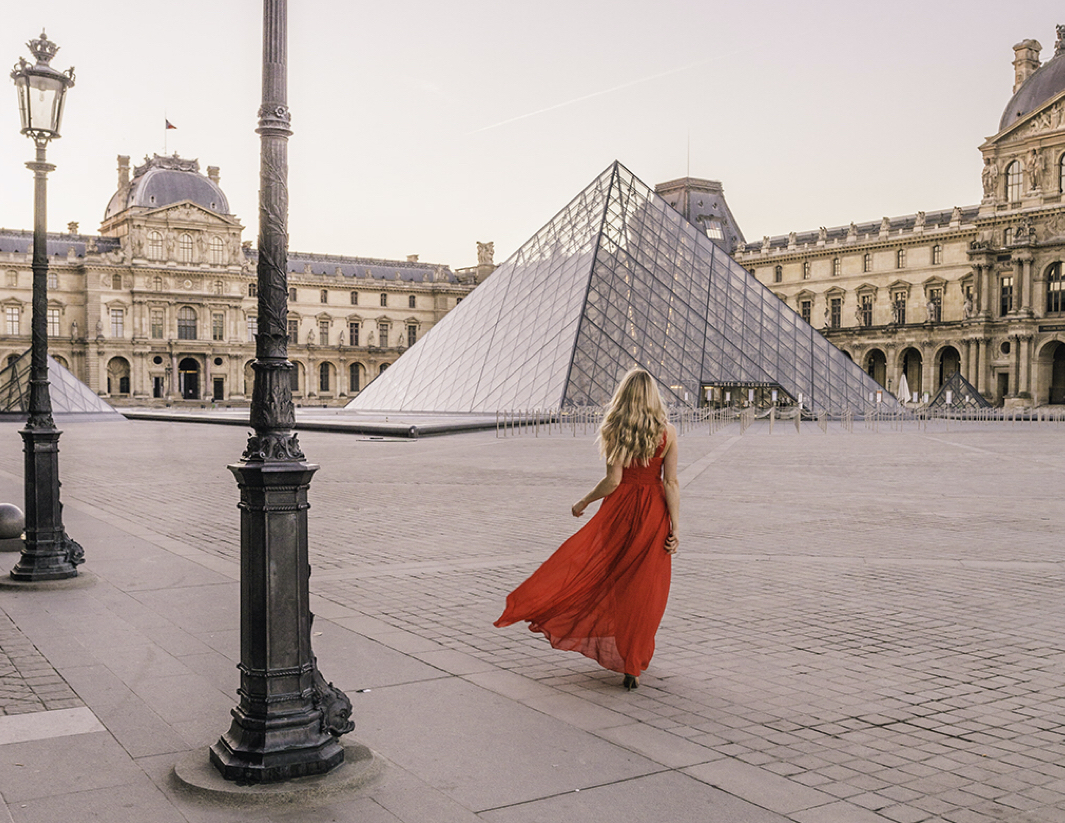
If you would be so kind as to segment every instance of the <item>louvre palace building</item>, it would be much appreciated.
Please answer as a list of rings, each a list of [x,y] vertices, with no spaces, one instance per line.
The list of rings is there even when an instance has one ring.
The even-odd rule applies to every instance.
[[[979,204],[918,212],[912,214],[737,243],[734,258],[892,393],[902,385],[910,401],[932,395],[957,370],[991,403],[1015,407],[1065,403],[1065,140],[1065,26],[1059,26],[1054,56],[1042,63],[1040,43],[1028,39],[1014,46],[1015,85],[994,135],[983,141],[982,199]]]
[[[112,405],[242,403],[250,399],[257,321],[257,256],[221,189],[217,166],[201,173],[197,161],[157,155],[131,170],[128,156],[118,157],[118,188],[106,206],[99,235],[79,234],[77,224],[69,224],[67,233],[48,233],[48,353]],[[342,405],[391,364],[492,271],[490,244],[479,244],[479,266],[461,270],[417,261],[416,255],[400,261],[289,252],[289,359],[294,363],[293,386],[295,401],[305,405]],[[33,232],[2,229],[0,233],[0,364],[11,364],[30,348]]]

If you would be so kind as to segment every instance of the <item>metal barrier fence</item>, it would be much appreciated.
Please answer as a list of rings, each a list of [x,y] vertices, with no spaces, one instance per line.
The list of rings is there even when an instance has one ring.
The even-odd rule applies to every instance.
[[[948,432],[952,426],[994,424],[1047,426],[1065,424],[1065,407],[1047,407],[1031,409],[1009,409],[993,408],[962,410],[938,409],[904,409],[888,412],[876,405],[858,410],[851,408],[823,410],[813,414],[790,407],[772,407],[764,409],[728,407],[710,408],[670,407],[668,416],[680,435],[703,433],[712,435],[734,425],[738,425],[738,434],[745,434],[757,420],[768,421],[768,434],[773,434],[778,425],[786,431],[793,427],[796,434],[804,431],[803,423],[809,423],[827,435],[831,426],[845,432],[854,433],[856,422],[868,432],[928,431],[930,426]],[[573,406],[562,408],[501,411],[496,414],[496,437],[569,435],[573,437],[596,434],[606,408],[597,406]]]

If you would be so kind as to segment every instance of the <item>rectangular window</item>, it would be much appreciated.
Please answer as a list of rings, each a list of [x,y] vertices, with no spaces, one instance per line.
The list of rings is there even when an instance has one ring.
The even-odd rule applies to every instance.
[[[1004,316],[1013,310],[1013,276],[1003,276],[1000,281],[1000,315]]]
[[[860,307],[859,312],[861,325],[864,327],[871,327],[873,318],[873,295],[869,294],[864,294],[860,296]]]
[[[358,294],[355,290],[350,293],[350,305],[358,305]]]
[[[150,314],[150,334],[152,339],[162,339],[164,336],[164,317],[162,309],[151,309]]]
[[[808,300],[803,300],[800,304],[800,312],[803,320],[809,323],[811,322],[812,312],[812,301]]]
[[[932,265],[938,265],[942,264],[942,246],[937,244],[932,247]]]
[[[837,257],[833,259],[832,264],[832,274],[837,277],[841,275],[841,259]]]
[[[379,337],[379,346],[385,349],[388,345],[389,334],[390,328],[388,324],[383,323],[378,325]]]
[[[842,310],[842,298],[830,298],[830,328],[838,328],[841,326]]]
[[[929,305],[928,309],[930,322],[941,322],[942,318],[942,288],[929,289]]]
[[[1013,228],[1006,228],[1003,232],[1003,242],[1004,246],[1008,246],[1012,244],[1013,240]]]
[[[253,298],[257,296],[257,283],[248,283],[248,296]]]
[[[6,333],[9,335],[20,335],[20,308],[16,306],[8,306],[5,313],[6,319]]]
[[[872,269],[872,259],[870,253],[865,253],[863,256],[863,272],[870,272]]]
[[[328,290],[322,289],[320,292],[320,303],[324,304],[328,304]]]
[[[412,309],[416,308],[416,295],[409,295],[408,303],[408,307]]]
[[[905,294],[896,294],[893,300],[893,319],[896,324],[902,325],[906,323],[906,299]]]
[[[357,322],[349,322],[349,342],[351,346],[360,346],[360,324]]]
[[[417,339],[417,326],[413,324],[407,325],[407,343],[408,347],[412,346],[416,343]]]
[[[221,313],[214,313],[212,316],[212,340],[216,341],[220,341],[224,340],[225,322],[225,316]]]
[[[50,337],[58,337],[60,333],[60,310],[57,308],[49,308],[47,312],[47,335]]]
[[[804,262],[803,265],[802,276],[804,280],[810,279],[811,273],[811,267],[809,262]]]
[[[380,293],[380,306],[387,307],[387,297],[388,297],[387,293]]]
[[[113,308],[110,310],[111,338],[122,338],[124,335],[124,310],[120,308]]]
[[[255,342],[257,333],[257,316],[249,316],[247,319],[247,338],[248,342]]]
[[[328,345],[330,334],[330,321],[324,320],[319,322],[319,341],[321,345]]]
[[[54,271],[50,270],[48,273],[47,281],[47,285],[48,289],[58,289],[59,285],[58,273]]]
[[[299,323],[299,319],[290,319],[287,321],[288,337],[288,342],[292,344],[298,343]]]

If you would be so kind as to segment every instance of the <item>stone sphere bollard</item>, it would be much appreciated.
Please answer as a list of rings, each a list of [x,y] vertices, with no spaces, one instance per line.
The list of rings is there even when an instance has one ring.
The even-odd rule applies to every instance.
[[[9,504],[0,504],[0,539],[6,539],[19,538],[23,533],[25,526],[25,517],[22,511],[16,506]]]

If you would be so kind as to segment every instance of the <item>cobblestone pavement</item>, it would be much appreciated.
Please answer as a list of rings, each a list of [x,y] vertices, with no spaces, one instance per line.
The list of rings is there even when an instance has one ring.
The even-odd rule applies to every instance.
[[[674,563],[673,589],[651,668],[619,709],[617,677],[579,656],[556,651],[520,627],[493,628],[507,594],[576,527],[568,506],[598,480],[601,470],[590,435],[498,439],[490,432],[404,442],[322,433],[300,434],[307,458],[322,465],[311,486],[312,589],[320,596],[366,616],[366,631],[408,633],[579,699],[592,710],[603,705],[706,750],[709,765],[738,763],[844,802],[833,819],[822,809],[796,821],[856,820],[855,809],[881,820],[1065,822],[1065,581],[1061,451],[1065,427],[997,424],[847,432],[804,424],[801,435],[778,423],[773,435],[760,423],[741,436],[736,425],[709,436],[704,428],[681,438],[683,546]],[[64,500],[129,519],[150,511],[149,528],[223,558],[238,558],[237,489],[224,464],[238,460],[246,435],[240,428],[137,422],[69,427],[60,444]],[[21,455],[0,453],[0,472],[21,474]],[[9,622],[0,619],[0,644],[6,653]]]
[[[0,613],[0,716],[79,707],[83,705],[69,686],[41,654],[5,614]],[[12,558],[11,566],[18,555],[7,555]]]

